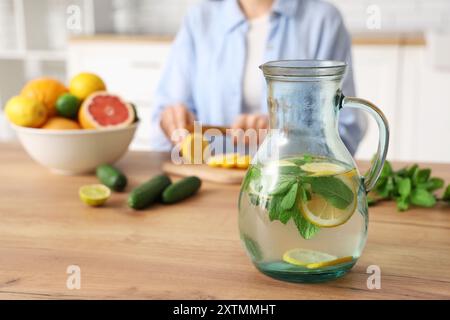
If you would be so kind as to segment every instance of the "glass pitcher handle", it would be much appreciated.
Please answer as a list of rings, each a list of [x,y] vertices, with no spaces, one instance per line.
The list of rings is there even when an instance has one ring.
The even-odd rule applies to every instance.
[[[389,140],[389,127],[385,116],[380,109],[370,102],[363,99],[352,97],[344,97],[341,101],[341,106],[359,109],[366,111],[371,114],[377,123],[379,131],[379,139],[377,152],[372,164],[372,166],[366,175],[364,181],[366,192],[369,192],[374,186],[381,173],[387,155]]]

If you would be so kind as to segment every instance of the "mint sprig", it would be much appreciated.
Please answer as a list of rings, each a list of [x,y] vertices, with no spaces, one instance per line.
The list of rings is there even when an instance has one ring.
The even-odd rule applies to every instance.
[[[327,202],[331,204],[335,207],[342,210],[348,207],[354,200],[354,195],[350,188],[341,180],[335,177],[329,176],[321,176],[308,179],[311,185],[312,192],[320,195],[325,198]]]
[[[393,170],[390,162],[386,161],[381,173],[380,177],[375,186],[368,196],[368,205],[374,205],[380,201],[395,200],[398,211],[405,211],[414,206],[430,208],[435,206],[440,200],[450,204],[450,184],[446,189],[440,199],[435,195],[436,191],[444,187],[444,180],[437,177],[432,177],[432,172],[430,168],[421,168],[416,164],[412,165],[408,167],[404,167],[397,171]]]

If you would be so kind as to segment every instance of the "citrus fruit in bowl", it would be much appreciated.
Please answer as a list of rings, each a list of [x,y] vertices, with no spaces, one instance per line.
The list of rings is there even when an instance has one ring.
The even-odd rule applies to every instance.
[[[90,95],[95,92],[100,91],[106,91],[106,86],[102,79],[97,75],[92,73],[84,72],[78,74],[71,79],[69,86],[70,93],[75,96],[82,101]]]
[[[56,114],[56,110],[55,105],[57,100],[60,96],[69,91],[62,83],[55,79],[45,77],[41,78],[35,79],[27,83],[23,88],[19,96],[25,97],[39,101],[48,108],[48,116],[52,116]]]
[[[79,107],[80,107],[80,100],[75,96],[69,93],[65,93],[58,98],[56,102],[56,110],[58,115],[66,118],[73,119],[77,119]]]
[[[75,121],[61,117],[52,117],[41,127],[42,129],[53,130],[77,130],[81,129],[80,125]]]
[[[51,128],[30,128],[14,125],[13,126],[21,143],[27,152],[35,161],[54,172],[61,174],[81,174],[93,172],[98,165],[106,163],[112,164],[122,157],[127,152],[128,147],[132,140],[138,124],[134,123],[126,127],[114,128],[99,130],[94,129],[90,130]],[[48,121],[54,120],[59,118],[52,118]],[[67,122],[72,120],[65,119]],[[61,126],[60,122],[57,126]]]
[[[135,111],[132,104],[126,102],[117,95],[112,94],[105,91],[100,91],[92,94],[86,98],[81,107],[78,114],[78,118],[79,122],[84,129],[94,129],[117,128],[128,126],[134,122],[135,118]]]
[[[47,121],[48,111],[44,104],[37,100],[32,98],[20,96],[15,96],[10,99],[6,104],[5,109],[5,113],[10,122],[16,125],[21,126],[28,127],[32,127],[36,128],[41,126]]]

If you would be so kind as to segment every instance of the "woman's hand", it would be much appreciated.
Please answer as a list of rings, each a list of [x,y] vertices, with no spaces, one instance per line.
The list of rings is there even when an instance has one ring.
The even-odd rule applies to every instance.
[[[264,114],[240,114],[232,125],[232,138],[235,143],[243,139],[245,144],[249,144],[250,132],[246,131],[252,128],[255,132],[252,134],[256,134],[257,143],[260,143],[265,136],[265,132],[268,127],[268,116]]]
[[[174,143],[180,142],[184,138],[180,135],[173,135],[174,132],[179,129],[185,129],[188,125],[193,125],[195,118],[194,114],[183,104],[177,104],[170,106],[166,107],[161,114],[160,125],[166,136]]]

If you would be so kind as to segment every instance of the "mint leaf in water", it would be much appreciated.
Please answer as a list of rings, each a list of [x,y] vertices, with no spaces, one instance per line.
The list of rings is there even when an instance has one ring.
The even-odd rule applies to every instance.
[[[261,173],[260,169],[254,166],[251,166],[246,175],[243,183],[242,188],[243,190],[247,190],[250,184],[250,182],[255,181],[259,181],[261,177]]]
[[[337,178],[333,177],[327,177],[325,176],[321,177],[315,177],[308,180],[312,188],[312,192],[321,195],[324,199],[335,207],[342,210],[348,207],[352,203],[354,199],[354,195],[351,189],[341,180]]]
[[[289,190],[285,195],[282,200],[280,204],[280,208],[283,210],[287,210],[291,209],[294,205],[296,201],[297,196],[298,184],[296,183],[294,184],[293,184]]]
[[[278,168],[278,172],[280,175],[284,175],[296,177],[299,176],[302,171],[298,166],[294,165],[290,166],[281,166]]]
[[[319,227],[312,224],[307,220],[305,219],[301,213],[297,209],[296,213],[292,215],[292,217],[299,232],[302,237],[307,240],[311,239],[320,229]]]
[[[262,260],[263,257],[262,252],[258,244],[252,239],[248,236],[242,233],[241,238],[247,250],[254,259],[258,261],[258,260]]]
[[[282,196],[274,196],[270,199],[268,211],[269,211],[269,217],[270,221],[278,220],[279,219],[280,211],[280,204],[283,198]]]
[[[303,159],[304,161],[308,163],[308,162],[312,162],[314,158],[313,157],[312,155],[308,154],[304,154]]]
[[[282,210],[279,215],[279,221],[285,224],[290,220],[290,218],[298,212],[298,210],[294,205],[291,209],[287,210]]]
[[[281,195],[286,193],[291,187],[294,184],[295,180],[296,179],[289,179],[287,180],[283,180],[278,183],[270,193],[270,195]]]

